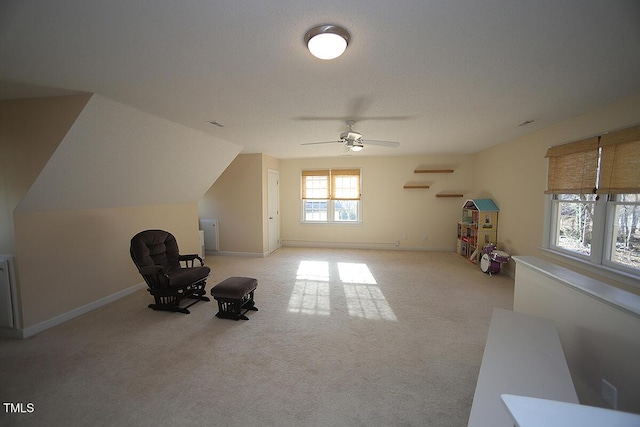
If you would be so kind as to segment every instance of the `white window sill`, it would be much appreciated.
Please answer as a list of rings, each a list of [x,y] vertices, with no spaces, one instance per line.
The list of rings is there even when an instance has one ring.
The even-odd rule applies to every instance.
[[[560,258],[560,260],[578,268],[580,268],[608,279],[628,285],[636,289],[640,290],[640,275],[627,272],[603,265],[594,264],[577,256],[572,256],[566,253],[547,248],[540,247],[539,249],[550,256]]]

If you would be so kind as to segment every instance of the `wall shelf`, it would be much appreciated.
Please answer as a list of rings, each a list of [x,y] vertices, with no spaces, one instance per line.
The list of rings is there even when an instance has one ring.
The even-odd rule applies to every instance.
[[[443,198],[459,198],[463,197],[463,194],[459,193],[440,193],[436,194],[436,197]]]
[[[410,184],[406,184],[402,187],[405,189],[428,189],[431,187],[428,185],[418,185]]]
[[[452,173],[455,171],[452,169],[416,169],[415,168],[414,173]]]

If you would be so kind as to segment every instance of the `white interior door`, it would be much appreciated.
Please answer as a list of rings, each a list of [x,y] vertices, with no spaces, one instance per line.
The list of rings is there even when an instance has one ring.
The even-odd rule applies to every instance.
[[[279,171],[270,169],[268,169],[268,222],[269,244],[269,253],[273,252],[280,246],[279,207]]]

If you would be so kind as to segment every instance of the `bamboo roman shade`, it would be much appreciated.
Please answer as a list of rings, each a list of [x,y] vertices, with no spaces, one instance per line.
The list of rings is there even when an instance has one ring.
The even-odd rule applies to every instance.
[[[352,169],[350,170],[332,170],[332,199],[347,200],[360,200],[360,170],[356,169]]]
[[[546,155],[549,159],[548,186],[546,193],[560,194],[565,193],[592,193],[596,188],[598,193],[614,194],[619,193],[640,193],[640,126],[629,128],[611,132],[600,136],[549,148]]]
[[[558,194],[563,193],[569,194],[574,193],[592,193],[596,187],[598,162],[598,137],[592,137],[587,139],[549,148],[545,157],[549,158],[548,177],[548,185],[546,193]]]
[[[302,199],[319,199],[324,200],[329,199],[330,191],[329,187],[330,177],[330,170],[304,170],[302,173]]]
[[[601,150],[600,173],[600,178],[598,188],[598,193],[607,193],[611,194],[620,193],[640,193],[640,126],[604,134],[600,142]]]
[[[360,200],[360,169],[348,169],[328,170],[302,170],[302,199],[339,200]]]

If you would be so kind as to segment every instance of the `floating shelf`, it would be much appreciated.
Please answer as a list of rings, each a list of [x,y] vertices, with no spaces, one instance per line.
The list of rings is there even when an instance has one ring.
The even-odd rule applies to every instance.
[[[463,197],[463,194],[457,193],[440,193],[435,195],[437,196],[435,197],[448,198],[459,198]]]
[[[430,187],[431,186],[425,185],[418,185],[406,184],[402,187],[405,189],[429,189]]]
[[[415,168],[414,173],[452,173],[455,171],[452,169],[416,169]]]

